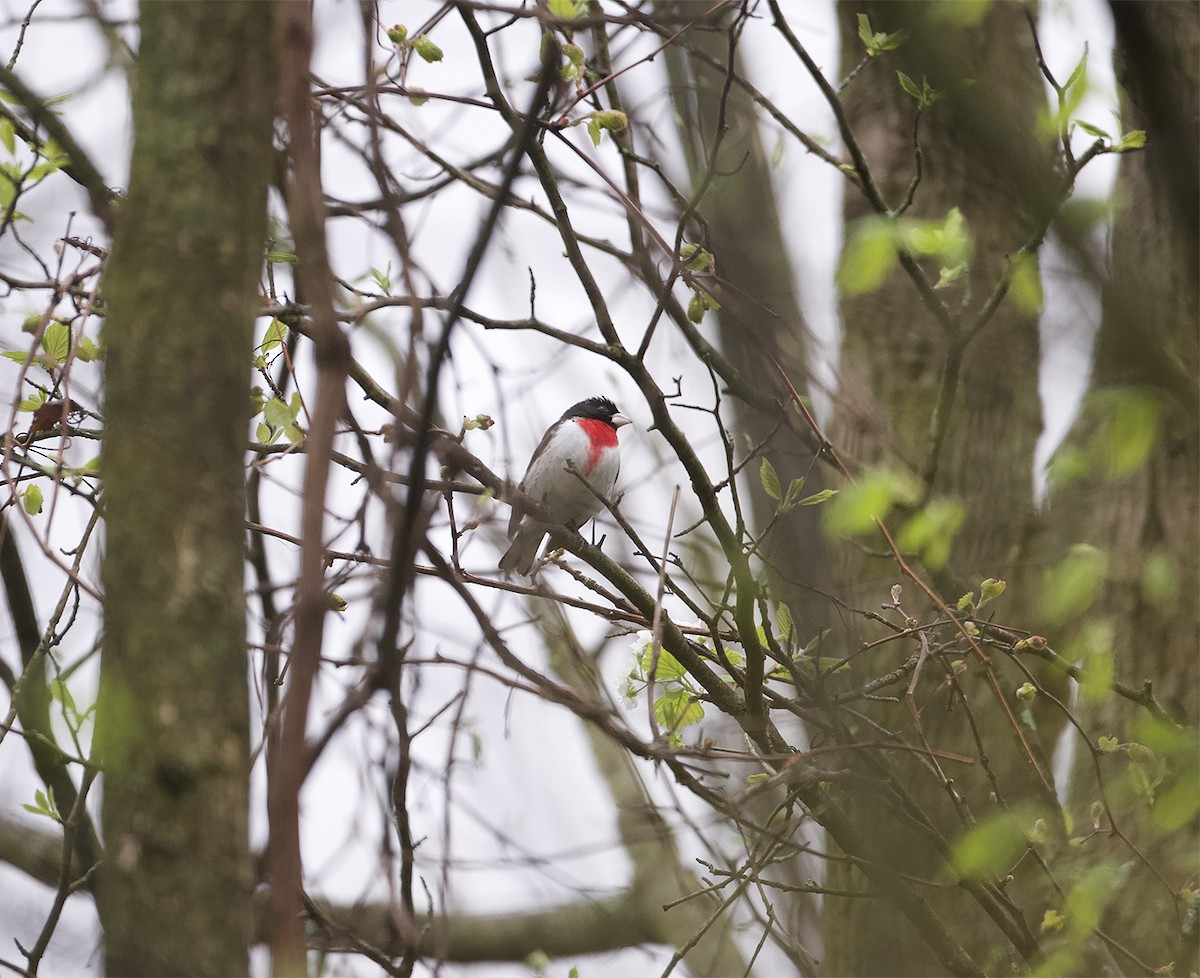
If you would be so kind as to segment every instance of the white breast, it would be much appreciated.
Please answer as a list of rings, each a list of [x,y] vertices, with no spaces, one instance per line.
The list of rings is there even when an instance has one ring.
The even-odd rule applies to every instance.
[[[539,465],[527,473],[522,488],[533,498],[539,500],[548,517],[557,522],[580,526],[597,513],[603,506],[577,476],[572,474],[567,466],[568,458],[577,473],[584,476],[595,490],[606,497],[611,496],[619,471],[619,455],[615,449],[605,452],[591,472],[587,473],[590,443],[588,436],[574,420],[561,425],[543,454],[563,459],[562,466]]]

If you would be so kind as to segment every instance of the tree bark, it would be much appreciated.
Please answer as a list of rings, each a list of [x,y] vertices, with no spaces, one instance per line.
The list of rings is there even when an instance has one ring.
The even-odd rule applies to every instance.
[[[1023,547],[1033,516],[1032,458],[1042,422],[1037,385],[1039,354],[1037,318],[1004,301],[981,331],[968,338],[968,329],[1014,253],[1030,239],[1036,216],[1052,205],[1050,154],[1036,135],[1036,111],[1044,101],[1033,43],[1019,4],[996,4],[980,24],[964,27],[943,16],[942,5],[918,3],[839,3],[843,77],[865,58],[856,15],[867,13],[873,32],[908,32],[900,49],[867,60],[841,95],[848,121],[888,208],[899,208],[920,173],[905,219],[941,221],[957,206],[973,238],[969,270],[952,286],[934,293],[948,312],[939,318],[899,264],[878,290],[842,298],[844,330],[832,442],[859,472],[866,467],[898,468],[919,477],[927,497],[961,502],[965,515],[944,568],[925,575],[950,602],[991,576],[1016,584],[1023,580]],[[961,680],[969,702],[952,704],[944,667],[930,660],[915,691],[925,734],[931,746],[977,756],[964,711],[969,709],[1011,804],[1032,772],[1009,719],[975,660]],[[877,900],[831,898],[826,901],[826,974],[928,975],[942,972],[928,950],[894,909]],[[876,792],[857,792],[854,821],[893,870],[923,876],[944,859],[930,839]],[[949,840],[967,830],[926,762],[913,754],[862,771],[906,793]],[[933,890],[929,902],[985,971],[1018,954],[963,892]],[[877,609],[902,578],[889,553],[869,542],[874,558],[853,547],[840,550],[838,591],[857,608]],[[981,762],[955,771],[955,788],[974,817],[983,819],[998,810]],[[913,721],[903,700],[867,704],[862,711],[883,729],[912,731]],[[897,69],[941,92],[940,100],[921,114],[914,147],[916,100],[897,83]],[[864,194],[848,186],[844,210],[849,240],[855,222],[873,213]],[[829,886],[859,891],[864,877],[846,863],[833,863]],[[933,611],[910,585],[901,598],[906,612],[927,621]],[[873,657],[858,658],[859,682],[884,670]],[[883,635],[866,622],[854,626],[860,641]],[[1023,682],[1014,671],[999,682],[1006,695]],[[848,737],[869,737],[871,727],[851,723]],[[1006,615],[1016,603],[1014,586],[1005,599]],[[938,279],[937,269],[924,267],[930,282]]]
[[[104,566],[105,631],[97,734],[105,767],[103,822],[107,851],[97,890],[109,974],[246,974],[251,926],[251,865],[247,839],[249,738],[243,585],[243,460],[249,409],[249,353],[266,219],[266,190],[272,154],[273,80],[270,4],[181,2],[141,7],[141,42],[133,106],[135,137],[128,199],[121,205],[106,291],[108,300],[104,467],[107,549]]]
[[[1111,270],[1104,285],[1102,322],[1095,343],[1092,374],[1081,412],[1056,457],[1051,486],[1050,535],[1056,560],[1078,542],[1094,546],[1106,555],[1107,575],[1089,608],[1073,620],[1047,625],[1047,637],[1063,644],[1087,622],[1110,625],[1115,679],[1141,690],[1145,683],[1175,720],[1195,725],[1200,691],[1200,574],[1197,548],[1200,537],[1200,362],[1196,257],[1200,253],[1196,207],[1200,54],[1200,9],[1193,3],[1151,4],[1113,4],[1116,33],[1115,68],[1122,91],[1122,127],[1147,131],[1145,151],[1122,156],[1114,195],[1117,202],[1111,238]],[[1080,712],[1088,728],[1124,742],[1149,742],[1168,767],[1153,804],[1127,789],[1127,767],[1115,757],[1100,766],[1118,823],[1163,874],[1161,879],[1136,862],[1104,924],[1154,968],[1173,960],[1177,973],[1200,968],[1200,945],[1194,922],[1195,900],[1189,908],[1176,894],[1195,879],[1197,824],[1194,779],[1185,824],[1164,823],[1157,803],[1186,787],[1196,768],[1194,748],[1173,753],[1146,735],[1148,714],[1122,698],[1094,693],[1081,696]],[[1070,794],[1078,811],[1103,798],[1091,753],[1078,741]],[[1123,450],[1123,436],[1145,441],[1146,453],[1122,465],[1106,449]],[[1088,852],[1093,861],[1131,859],[1122,839]],[[1134,428],[1114,426],[1121,405],[1141,407]]]

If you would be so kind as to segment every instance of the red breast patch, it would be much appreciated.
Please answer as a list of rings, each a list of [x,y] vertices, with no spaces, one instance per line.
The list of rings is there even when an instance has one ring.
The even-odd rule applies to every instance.
[[[579,418],[577,423],[589,437],[589,450],[586,475],[590,475],[593,470],[607,450],[618,445],[617,431],[611,426],[601,421],[587,418]]]

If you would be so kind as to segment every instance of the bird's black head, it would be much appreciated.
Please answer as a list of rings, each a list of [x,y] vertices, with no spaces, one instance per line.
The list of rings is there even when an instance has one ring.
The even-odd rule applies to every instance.
[[[563,413],[562,420],[573,418],[584,418],[602,421],[615,429],[630,423],[629,419],[620,413],[613,402],[608,398],[599,396],[586,399],[575,404]]]

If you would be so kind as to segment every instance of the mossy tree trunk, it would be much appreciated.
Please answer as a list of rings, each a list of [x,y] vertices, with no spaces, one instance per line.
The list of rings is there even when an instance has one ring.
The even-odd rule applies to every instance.
[[[107,548],[104,566],[105,620],[98,736],[104,768],[103,827],[107,851],[97,893],[109,974],[245,974],[248,967],[252,877],[248,838],[249,731],[243,583],[243,464],[249,408],[249,355],[266,219],[266,190],[272,154],[273,89],[271,5],[258,2],[143,4],[133,110],[135,137],[128,198],[121,204],[105,295],[109,303],[103,461]]]

